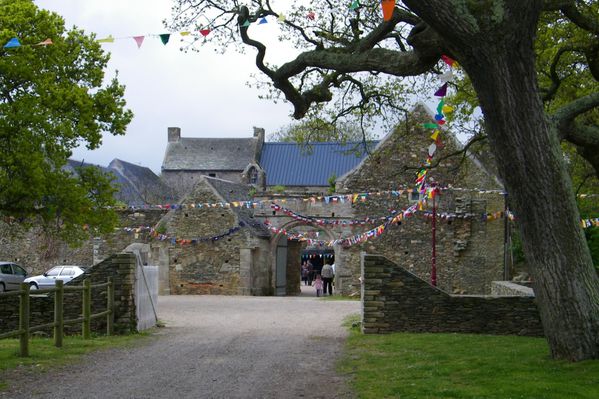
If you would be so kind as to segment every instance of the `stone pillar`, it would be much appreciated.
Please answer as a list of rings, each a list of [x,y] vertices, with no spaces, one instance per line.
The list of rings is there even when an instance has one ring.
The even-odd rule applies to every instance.
[[[167,132],[168,137],[168,141],[169,143],[173,142],[177,142],[180,140],[181,136],[181,129],[178,127],[168,127]]]

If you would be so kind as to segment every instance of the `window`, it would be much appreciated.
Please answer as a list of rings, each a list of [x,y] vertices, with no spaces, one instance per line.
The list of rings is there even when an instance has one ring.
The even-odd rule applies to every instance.
[[[46,276],[58,276],[62,267],[55,267],[51,269],[46,273]]]
[[[257,168],[251,168],[249,174],[249,183],[252,184],[256,184],[258,180],[258,173],[256,169]]]
[[[208,176],[211,177],[216,177],[216,173],[209,173]]]
[[[0,265],[0,272],[3,274],[12,274],[12,272],[11,265],[9,264],[2,264],[4,265]]]
[[[421,197],[419,192],[418,191],[414,191],[410,193],[410,201],[415,201],[413,202],[419,201]]]
[[[26,276],[27,274],[25,270],[19,266],[14,264],[12,265],[13,269],[13,273],[16,275],[21,276]]]
[[[70,276],[75,274],[75,272],[74,268],[64,268],[62,272],[61,271],[61,276]]]

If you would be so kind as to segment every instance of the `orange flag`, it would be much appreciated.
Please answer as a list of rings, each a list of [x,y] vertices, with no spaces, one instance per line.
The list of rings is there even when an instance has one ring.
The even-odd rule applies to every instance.
[[[382,0],[381,2],[383,14],[383,17],[384,21],[389,21],[392,17],[393,11],[395,7],[395,0]]]

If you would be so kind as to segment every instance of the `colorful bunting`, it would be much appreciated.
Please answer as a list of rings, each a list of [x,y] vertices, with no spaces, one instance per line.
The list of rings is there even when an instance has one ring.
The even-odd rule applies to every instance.
[[[395,0],[382,0],[381,3],[383,13],[383,17],[384,21],[388,21],[392,19],[393,11],[395,7],[396,3]]]
[[[7,48],[13,48],[20,47],[21,45],[18,39],[19,38],[13,37],[2,47]]]
[[[111,36],[113,35],[109,35],[109,36],[102,39],[98,39],[97,42],[100,43],[113,43],[115,41],[114,37]]]
[[[359,8],[360,6],[359,0],[353,0],[349,7],[351,10],[355,10]]]
[[[41,46],[45,46],[54,44],[53,43],[53,41],[49,38],[45,39],[45,40],[41,42],[36,44],[36,45]]]
[[[134,36],[133,39],[134,39],[136,43],[138,48],[140,48],[145,38],[145,36]]]
[[[456,61],[446,55],[441,55],[441,58],[448,66],[453,67],[456,63]]]
[[[168,33],[166,34],[160,34],[159,36],[163,44],[166,45],[168,42],[170,38],[170,34]]]
[[[206,28],[204,29],[202,29],[199,31],[202,36],[206,37],[211,31],[210,29]]]
[[[315,13],[314,11],[310,11],[307,15],[307,18],[311,20],[315,20]]]
[[[264,24],[268,23],[267,19],[264,17],[262,18],[261,18],[258,24]]]
[[[445,97],[446,95],[448,84],[446,83],[434,93],[434,96],[441,97]]]

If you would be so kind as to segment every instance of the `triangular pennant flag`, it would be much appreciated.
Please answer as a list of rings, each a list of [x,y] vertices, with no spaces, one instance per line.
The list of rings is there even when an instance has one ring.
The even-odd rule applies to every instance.
[[[439,80],[443,82],[448,82],[453,80],[454,76],[452,71],[451,70],[442,74],[438,75]]]
[[[250,26],[250,22],[251,21],[247,20],[242,24],[242,27],[248,27]]]
[[[433,156],[437,148],[436,144],[434,143],[433,143],[429,146],[428,151],[429,156]]]
[[[97,42],[102,43],[113,43],[115,41],[114,37],[111,36],[113,35],[109,35],[108,37],[102,39],[98,39]]]
[[[448,105],[444,105],[442,109],[442,111],[445,115],[446,114],[453,112],[454,108]]]
[[[15,38],[12,38],[2,47],[7,48],[13,48],[20,47],[21,45],[18,39],[19,38],[13,37]]]
[[[438,137],[440,133],[440,131],[439,130],[435,130],[433,134],[430,137],[435,141],[437,141]]]
[[[452,66],[456,63],[456,61],[449,57],[445,55],[441,55],[441,59],[448,65],[451,67]]]
[[[446,83],[434,93],[434,96],[441,97],[442,97],[446,96],[447,88],[448,84]]]
[[[355,10],[360,7],[360,5],[359,0],[353,0],[352,3],[351,3],[349,8],[353,10]]]
[[[264,24],[268,23],[267,19],[264,17],[265,18],[261,18],[258,24]]]
[[[444,115],[440,113],[441,114],[436,114],[434,117],[438,124],[441,121],[443,121]]]
[[[36,45],[41,46],[52,45],[53,43],[51,39],[49,38],[47,38],[47,39],[41,42],[36,44]]]
[[[395,0],[382,0],[381,4],[383,13],[383,17],[384,21],[387,21],[391,20],[395,6]]]
[[[437,113],[440,114],[442,113],[443,108],[444,104],[444,100],[442,99],[441,99],[437,107]]]
[[[425,128],[432,129],[436,129],[438,127],[436,123],[427,123],[423,124],[424,129]]]
[[[278,17],[278,19],[280,22],[284,22],[286,19],[286,17],[282,14],[281,13]]]
[[[135,41],[138,47],[139,48],[140,48],[145,38],[145,36],[134,36],[133,38]]]
[[[206,37],[211,31],[210,29],[206,28],[207,29],[202,29],[199,31],[202,36]]]
[[[315,13],[312,11],[311,11],[307,14],[307,18],[311,20],[315,20]]]
[[[184,32],[180,32],[181,37],[182,36],[186,36],[190,35],[190,32],[188,31],[182,31]]]
[[[170,38],[170,34],[166,33],[168,34],[160,34],[159,36],[163,44],[166,45],[168,42]]]

